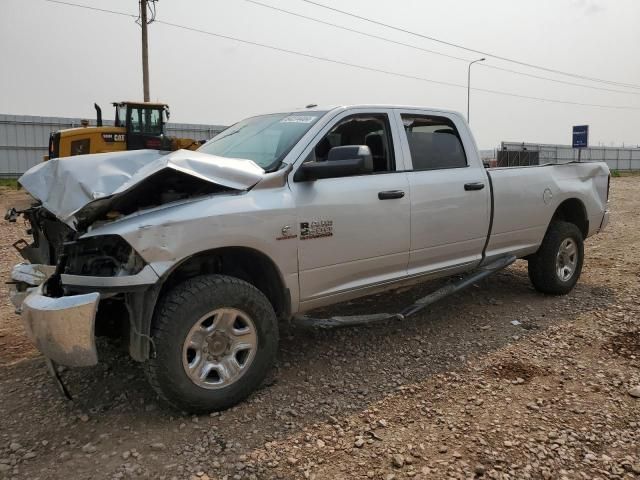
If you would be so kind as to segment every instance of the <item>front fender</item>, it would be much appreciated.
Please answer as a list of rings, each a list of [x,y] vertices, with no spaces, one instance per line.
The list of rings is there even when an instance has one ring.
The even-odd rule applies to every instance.
[[[184,259],[205,251],[228,247],[245,247],[261,252],[276,264],[289,288],[294,288],[288,283],[294,283],[297,292],[297,259],[298,229],[295,205],[288,187],[282,186],[277,188],[259,189],[240,194],[216,195],[187,203],[170,205],[145,212],[141,212],[93,229],[82,237],[112,234],[121,235],[154,270],[157,275],[161,276]]]

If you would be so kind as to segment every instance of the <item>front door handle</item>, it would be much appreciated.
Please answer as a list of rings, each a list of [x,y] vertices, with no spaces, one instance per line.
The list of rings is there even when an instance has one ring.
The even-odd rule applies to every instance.
[[[477,182],[473,183],[468,183],[464,185],[465,192],[466,191],[482,190],[485,186],[484,183],[480,182]]]
[[[378,193],[378,197],[380,200],[395,199],[403,198],[405,194],[405,192],[401,190],[394,190],[390,191],[383,191]]]

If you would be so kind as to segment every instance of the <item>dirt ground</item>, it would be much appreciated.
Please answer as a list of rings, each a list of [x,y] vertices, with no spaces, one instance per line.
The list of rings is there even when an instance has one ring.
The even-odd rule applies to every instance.
[[[606,232],[587,241],[585,268],[576,290],[565,297],[543,296],[531,288],[523,261],[407,321],[319,332],[282,325],[278,364],[265,386],[243,403],[223,413],[197,417],[183,415],[160,404],[147,384],[141,368],[111,343],[100,342],[101,363],[93,368],[65,370],[62,374],[75,400],[63,400],[45,370],[44,362],[25,337],[18,316],[13,313],[6,291],[0,296],[0,478],[57,479],[102,479],[141,478],[166,479],[385,479],[623,479],[640,478],[640,400],[628,392],[640,382],[640,177],[614,178],[612,189],[612,222]],[[422,295],[434,285],[423,285],[412,289],[376,296],[334,308],[336,313],[388,311]],[[18,258],[10,245],[23,234],[23,224],[2,224],[0,274],[4,279]],[[4,190],[0,196],[2,208],[24,198],[23,194]]]

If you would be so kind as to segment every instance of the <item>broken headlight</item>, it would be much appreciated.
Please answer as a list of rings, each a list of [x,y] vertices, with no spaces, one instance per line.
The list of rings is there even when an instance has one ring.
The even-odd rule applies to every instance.
[[[134,275],[141,271],[145,264],[144,260],[140,256],[123,238],[117,235],[102,235],[65,243],[64,248],[66,263],[64,273],[74,275],[80,275],[104,277]]]

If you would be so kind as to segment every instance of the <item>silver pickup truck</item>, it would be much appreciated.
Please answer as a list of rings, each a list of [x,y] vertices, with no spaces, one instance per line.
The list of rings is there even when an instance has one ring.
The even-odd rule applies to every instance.
[[[410,283],[446,276],[463,279],[415,303],[402,317],[520,258],[528,260],[530,280],[536,289],[547,294],[566,294],[574,287],[582,271],[584,239],[606,227],[610,173],[605,163],[575,163],[514,168],[484,168],[466,121],[456,112],[416,107],[364,105],[309,109],[251,117],[226,129],[195,152],[181,151],[166,154],[152,150],[90,155],[51,160],[29,170],[19,181],[38,202],[24,210],[9,210],[7,220],[23,214],[34,240],[15,244],[28,263],[17,264],[12,273],[13,298],[28,333],[50,365],[87,366],[98,362],[95,335],[120,333],[133,359],[145,363],[150,383],[162,398],[179,409],[196,412],[227,408],[243,399],[259,385],[276,359],[279,320],[304,317],[303,312]]]

